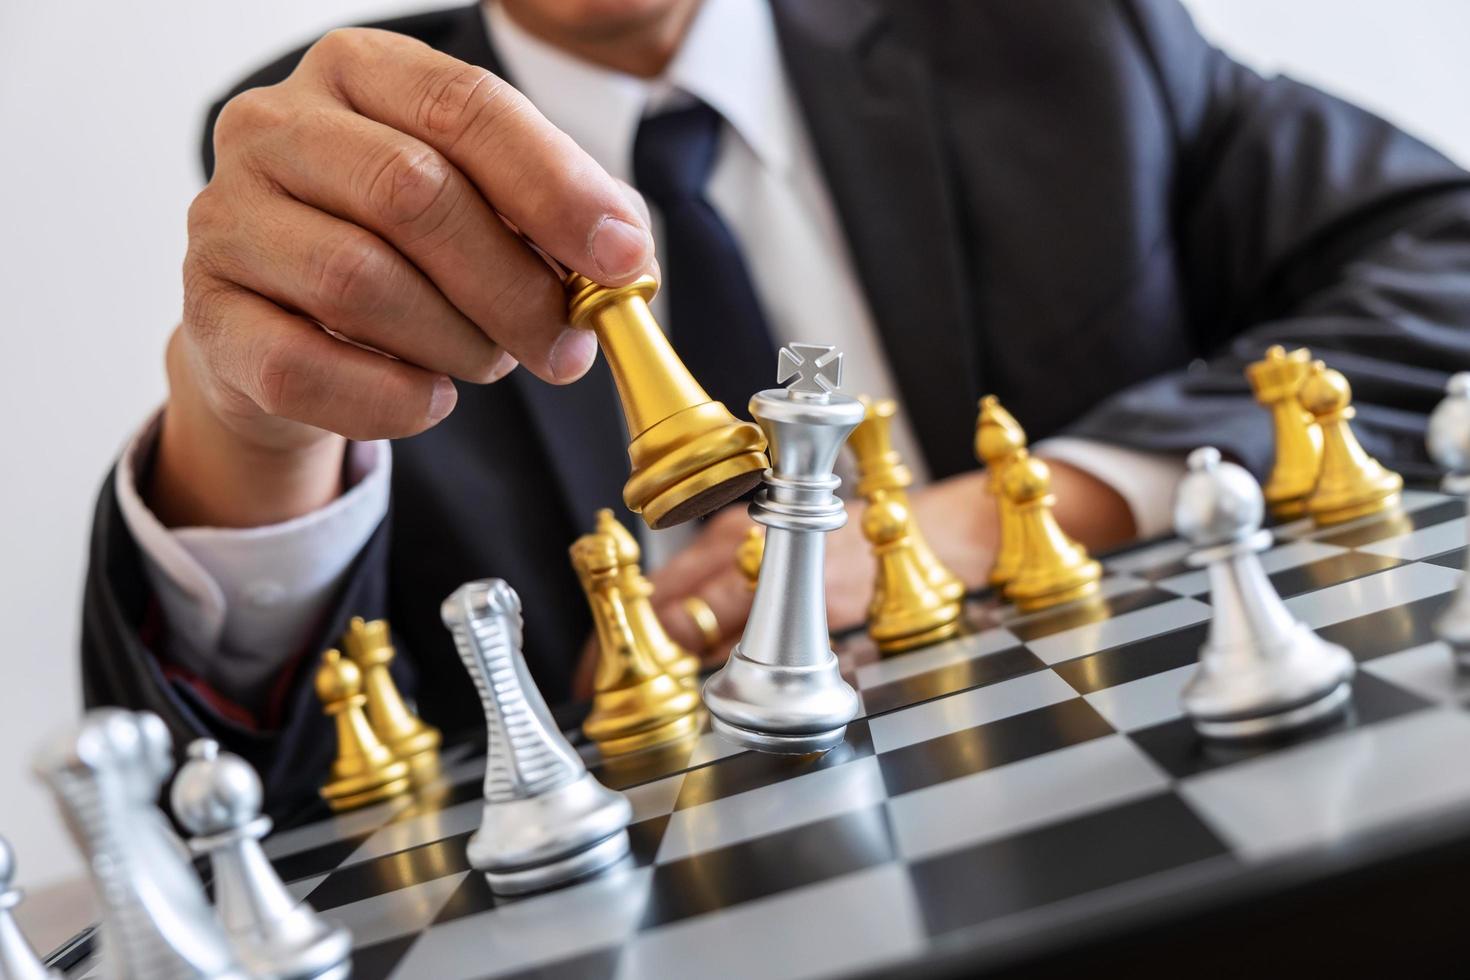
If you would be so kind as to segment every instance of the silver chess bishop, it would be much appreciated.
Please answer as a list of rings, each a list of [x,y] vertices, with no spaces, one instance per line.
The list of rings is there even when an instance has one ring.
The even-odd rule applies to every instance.
[[[34,766],[58,799],[69,830],[85,856],[102,909],[101,940],[102,974],[108,980],[245,980],[249,978],[209,904],[185,848],[154,801],[173,768],[171,737],[161,719],[151,713],[102,708],[88,712],[75,732],[55,741],[40,754]]]
[[[598,871],[622,859],[629,851],[627,828],[633,813],[628,798],[599,784],[558,729],[529,673],[523,654],[521,603],[515,591],[501,579],[467,582],[442,603],[441,614],[480,697],[487,721],[487,757],[481,825],[468,844],[469,864],[484,874],[493,892],[515,894],[545,889]]]
[[[1178,486],[1174,514],[1175,532],[1198,548],[1188,557],[1191,565],[1207,567],[1214,612],[1207,641],[1201,650],[1198,669],[1183,691],[1183,707],[1202,736],[1223,740],[1256,738],[1297,728],[1329,718],[1349,703],[1355,663],[1348,650],[1320,639],[1308,626],[1293,617],[1266,576],[1257,554],[1271,546],[1272,532],[1261,528],[1265,504],[1260,486],[1245,469],[1222,460],[1218,450],[1207,446],[1189,454],[1188,473]]]
[[[218,742],[200,738],[189,745],[188,760],[176,776],[171,792],[171,803],[178,822],[191,834],[190,847],[195,853],[208,856],[212,868],[217,914],[241,959],[253,976],[290,980],[340,980],[350,974],[351,937],[345,928],[323,921],[306,903],[298,903],[288,892],[258,843],[271,829],[271,818],[261,814],[262,786],[256,772],[239,756],[220,752]]]
[[[1470,373],[1462,372],[1451,377],[1447,385],[1447,394],[1431,415],[1428,423],[1426,442],[1430,457],[1447,472],[1442,485],[1445,492],[1466,497],[1470,503]],[[1453,598],[1434,624],[1435,632],[1451,649],[1461,669],[1470,669],[1470,569],[1463,574]]]
[[[763,390],[751,398],[749,410],[768,438],[771,466],[749,512],[766,529],[764,550],[751,612],[743,634],[724,666],[707,681],[702,692],[715,731],[742,746],[765,752],[796,754],[826,751],[839,743],[859,708],[857,694],[842,677],[830,643],[826,613],[824,573],[825,534],[845,525],[845,504],[833,493],[841,483],[832,470],[847,436],[863,420],[865,408],[858,400],[840,393],[842,355],[830,346],[794,344],[780,350],[777,384],[793,381],[788,387]]]

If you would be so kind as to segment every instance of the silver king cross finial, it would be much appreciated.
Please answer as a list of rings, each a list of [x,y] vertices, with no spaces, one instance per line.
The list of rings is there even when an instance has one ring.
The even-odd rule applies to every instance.
[[[843,354],[830,345],[793,344],[782,347],[779,353],[777,384],[784,384],[792,378],[797,379],[787,387],[787,391],[823,395],[836,391],[841,385]]]

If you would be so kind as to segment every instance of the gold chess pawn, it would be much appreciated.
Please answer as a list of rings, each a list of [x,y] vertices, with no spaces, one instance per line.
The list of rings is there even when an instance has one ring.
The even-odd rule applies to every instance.
[[[368,699],[363,692],[362,672],[354,662],[333,649],[327,651],[315,678],[315,688],[327,715],[336,719],[337,754],[320,794],[334,811],[342,811],[394,797],[409,790],[412,784],[410,766],[379,739],[368,720],[364,709]]]
[[[1015,419],[992,394],[980,400],[975,439],[975,455],[989,470],[988,492],[996,502],[998,521],[998,540],[996,554],[988,582],[993,588],[1002,588],[1015,577],[1023,559],[1023,540],[1015,509],[1001,488],[1007,470],[1014,463],[1027,457],[1027,440],[1024,432]]]
[[[1318,525],[1331,525],[1390,509],[1399,503],[1403,482],[1401,475],[1387,469],[1363,450],[1351,428],[1350,421],[1356,413],[1351,406],[1351,387],[1340,371],[1327,369],[1323,361],[1314,361],[1300,391],[1301,404],[1314,416],[1322,434],[1322,463],[1316,486],[1306,500],[1306,510]]]
[[[366,714],[374,731],[396,756],[409,764],[415,785],[421,787],[432,785],[440,776],[439,752],[441,733],[414,715],[405,704],[388,669],[395,656],[389,625],[386,620],[365,621],[360,617],[353,617],[343,638],[343,652],[361,669],[366,700]]]
[[[697,732],[699,694],[661,669],[646,649],[640,646],[631,626],[619,576],[617,544],[611,536],[597,532],[581,536],[570,549],[574,565],[584,582],[601,650],[595,676],[593,707],[583,725],[584,734],[598,745],[604,756],[618,755],[681,739]]]
[[[648,303],[658,287],[652,277],[646,275],[623,287],[605,287],[573,273],[567,281],[570,323],[593,330],[616,383],[631,440],[628,450],[633,471],[624,488],[624,502],[653,529],[673,526],[710,513],[756,486],[769,464],[765,454],[766,440],[758,425],[735,418],[723,404],[712,400],[681,362],[649,310]]]
[[[763,527],[758,525],[749,528],[736,551],[736,565],[744,577],[750,590],[754,591],[758,583],[760,568],[763,557],[765,536]]]
[[[1311,369],[1311,353],[1304,348],[1287,353],[1282,346],[1276,345],[1267,349],[1264,359],[1248,365],[1246,375],[1257,401],[1271,411],[1275,437],[1275,462],[1264,488],[1265,498],[1273,514],[1284,519],[1299,517],[1305,513],[1307,498],[1316,485],[1322,457],[1322,433],[1313,416],[1301,404],[1299,392]]]
[[[863,513],[861,529],[871,545],[878,565],[873,596],[869,606],[868,632],[882,652],[896,652],[932,643],[951,637],[958,632],[961,603],[957,597],[946,597],[932,586],[917,552],[911,509],[899,493],[877,491]]]
[[[1096,595],[1101,574],[1101,565],[1089,557],[1085,548],[1073,541],[1061,530],[1052,513],[1056,497],[1052,494],[1049,468],[1040,460],[1027,455],[1007,466],[1000,490],[1013,506],[1023,547],[1023,556],[1014,576],[1005,587],[1005,595],[1023,612],[1042,610],[1059,604]]]
[[[908,549],[928,585],[948,602],[956,602],[963,598],[965,588],[959,578],[936,557],[913,517],[906,490],[913,482],[913,475],[892,445],[891,425],[897,409],[893,399],[874,400],[862,395],[860,400],[865,406],[865,418],[849,435],[847,444],[853,451],[859,474],[856,492],[872,507],[882,493],[897,501],[908,513]]]
[[[653,585],[640,571],[641,549],[634,535],[618,521],[610,509],[602,508],[596,515],[595,531],[610,537],[616,545],[619,577],[630,624],[638,645],[649,652],[662,669],[689,687],[697,686],[700,660],[668,636],[652,605]]]

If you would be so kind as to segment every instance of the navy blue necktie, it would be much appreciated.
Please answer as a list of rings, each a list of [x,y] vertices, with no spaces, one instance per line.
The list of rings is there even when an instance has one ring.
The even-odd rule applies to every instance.
[[[777,358],[768,327],[742,256],[732,233],[705,197],[705,187],[716,158],[722,128],[719,113],[699,101],[688,107],[644,118],[634,142],[634,178],[638,189],[663,216],[664,242],[659,259],[668,282],[667,297],[671,342],[688,368],[709,394],[739,416],[746,417],[748,400],[756,392],[774,385]]]

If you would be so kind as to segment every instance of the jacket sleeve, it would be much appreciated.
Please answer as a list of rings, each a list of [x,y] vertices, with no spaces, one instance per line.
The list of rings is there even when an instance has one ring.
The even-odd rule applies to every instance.
[[[383,520],[357,558],[312,636],[283,671],[278,684],[276,722],[269,724],[249,723],[160,655],[158,640],[167,628],[149,591],[139,549],[121,516],[110,473],[100,493],[95,513],[83,597],[81,650],[82,680],[85,707],[112,705],[157,713],[168,724],[178,752],[193,738],[208,735],[250,762],[263,777],[268,811],[279,820],[316,801],[316,793],[336,746],[333,731],[316,700],[313,677],[322,651],[336,643],[351,616],[380,617],[387,609],[387,555],[391,515]],[[392,663],[395,676],[404,691],[413,691],[412,663],[401,656]]]
[[[1192,326],[1207,356],[1181,371],[1151,379],[1114,395],[1071,427],[1069,433],[1156,451],[1184,451],[1207,442],[1233,454],[1261,476],[1269,469],[1273,449],[1268,415],[1253,401],[1242,370],[1270,345],[1305,346],[1349,378],[1358,412],[1354,427],[1368,451],[1411,477],[1427,478],[1434,472],[1423,447],[1423,427],[1450,373],[1470,367],[1470,176],[1431,148],[1364,110],[1288,78],[1264,79],[1207,44],[1175,0],[1136,0],[1123,5],[1170,113],[1176,144],[1172,210]]]

